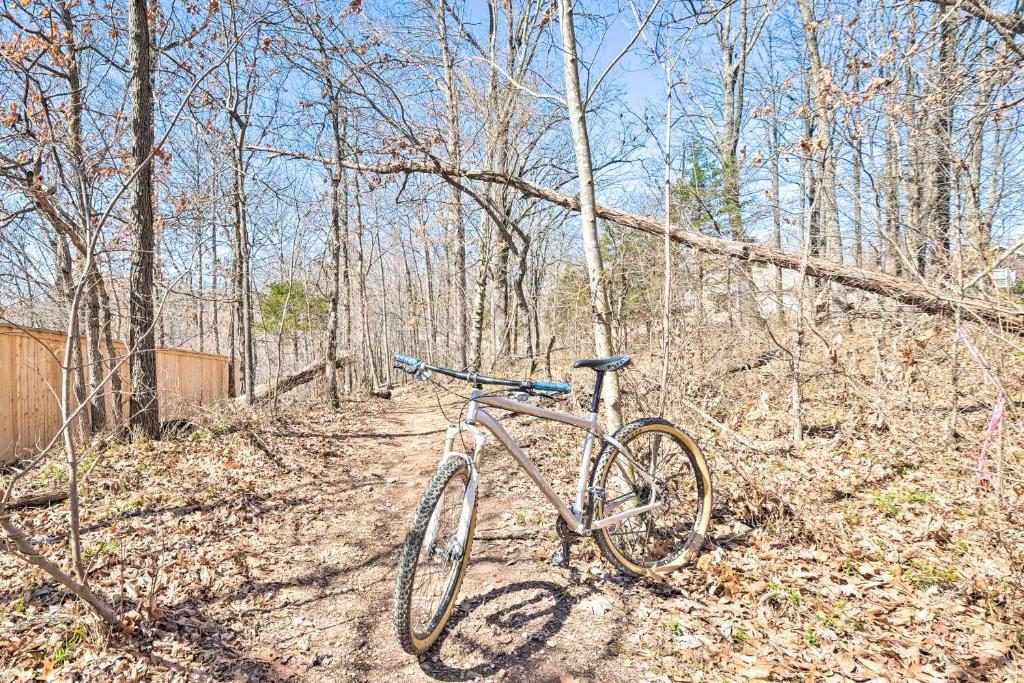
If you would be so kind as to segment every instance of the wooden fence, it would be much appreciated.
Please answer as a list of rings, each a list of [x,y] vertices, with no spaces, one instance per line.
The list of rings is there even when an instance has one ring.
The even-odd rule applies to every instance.
[[[61,383],[60,369],[66,338],[63,332],[30,328],[18,328],[0,323],[0,462],[8,461],[47,444],[62,424],[58,400]],[[208,404],[226,396],[228,389],[228,357],[176,349],[158,349],[157,354],[157,370],[161,420],[186,418],[195,413],[195,404]],[[118,398],[123,404],[122,416],[128,415],[128,365],[126,361],[119,369],[123,390]],[[113,418],[113,395],[108,382],[105,388],[108,425]],[[116,353],[122,356],[128,351],[123,343],[115,342]],[[85,358],[85,337],[81,341]]]

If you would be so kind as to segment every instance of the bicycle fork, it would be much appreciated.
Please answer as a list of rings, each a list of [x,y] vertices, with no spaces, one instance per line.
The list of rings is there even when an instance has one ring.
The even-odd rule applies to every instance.
[[[474,434],[476,444],[472,458],[462,452],[453,450],[454,441],[460,430],[459,425],[449,424],[446,434],[444,454],[438,466],[438,472],[450,458],[460,458],[466,461],[470,471],[469,481],[467,483],[457,533],[453,544],[444,550],[461,556],[467,544],[479,481],[478,463],[486,438],[482,431],[471,425],[463,426]],[[426,532],[424,544],[428,548],[433,549],[441,510],[444,503],[444,492],[442,492],[430,518]]]

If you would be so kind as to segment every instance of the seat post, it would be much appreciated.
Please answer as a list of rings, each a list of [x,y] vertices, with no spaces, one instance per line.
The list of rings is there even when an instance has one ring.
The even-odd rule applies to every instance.
[[[596,374],[595,386],[592,399],[591,412],[596,414],[599,409],[600,399],[605,372],[601,371],[597,371]]]

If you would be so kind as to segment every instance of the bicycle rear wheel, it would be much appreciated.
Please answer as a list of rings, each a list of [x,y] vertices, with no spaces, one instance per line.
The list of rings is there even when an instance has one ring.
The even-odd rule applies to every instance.
[[[417,655],[425,651],[437,640],[451,615],[470,557],[476,520],[476,501],[469,512],[468,531],[464,545],[459,543],[458,534],[470,481],[470,466],[462,457],[452,457],[438,469],[427,488],[415,515],[400,557],[394,603],[394,624],[399,642],[406,652]]]
[[[712,500],[712,486],[710,474],[705,458],[694,440],[680,428],[661,418],[646,418],[629,423],[618,430],[613,437],[629,450],[637,464],[657,481],[662,493],[657,499],[664,504],[593,532],[603,556],[620,570],[629,575],[664,574],[671,572],[692,560],[702,545],[710,519]],[[652,485],[638,473],[636,466],[610,444],[606,444],[592,476],[592,485],[602,494],[594,497],[594,522],[652,502]]]

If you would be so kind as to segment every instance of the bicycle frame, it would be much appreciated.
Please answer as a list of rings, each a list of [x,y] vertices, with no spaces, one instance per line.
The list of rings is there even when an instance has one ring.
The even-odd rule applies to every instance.
[[[482,450],[487,440],[482,428],[493,435],[531,478],[573,532],[583,535],[589,534],[592,530],[610,526],[663,505],[658,499],[661,492],[661,485],[635,459],[625,446],[604,431],[598,422],[596,411],[592,411],[588,419],[504,397],[490,395],[479,389],[474,389],[469,400],[466,419],[460,424],[448,425],[443,463],[450,457],[464,458],[470,463],[471,475],[467,487],[457,538],[458,547],[465,547],[479,479]],[[574,500],[569,504],[558,495],[551,484],[499,421],[480,406],[491,407],[570,425],[586,432]],[[649,501],[594,522],[584,511],[593,511],[592,503],[594,495],[603,495],[603,491],[588,490],[587,481],[590,473],[595,439],[610,445],[623,455],[632,469],[631,474],[638,474],[651,485]],[[473,456],[453,450],[455,436],[464,430],[473,434],[476,442]],[[429,523],[426,536],[427,546],[434,541],[439,505]]]

